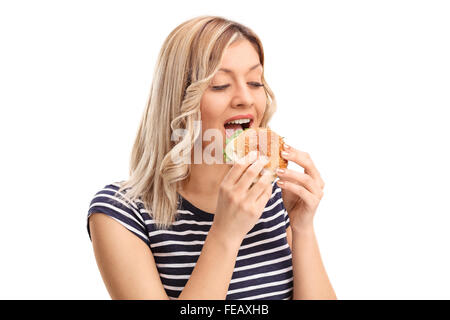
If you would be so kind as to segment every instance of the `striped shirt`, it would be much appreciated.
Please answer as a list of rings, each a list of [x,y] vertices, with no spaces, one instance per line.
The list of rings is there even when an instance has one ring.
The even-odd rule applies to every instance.
[[[178,213],[176,220],[169,230],[158,229],[141,201],[137,200],[129,205],[118,197],[114,197],[114,193],[119,189],[119,183],[111,183],[96,193],[90,204],[88,212],[88,220],[92,213],[105,213],[117,221],[147,244],[154,257],[159,275],[169,299],[177,299],[188,280],[200,255],[203,245],[214,218],[214,214],[203,211],[192,204],[179,194]],[[267,203],[259,220],[243,239],[237,257],[232,277],[225,300],[240,300],[249,299],[260,300],[268,299],[273,300],[292,299],[293,282],[292,259],[291,250],[287,241],[286,229],[289,225],[289,218],[284,206],[280,189],[275,180],[272,184],[272,196]],[[90,238],[89,222],[87,223],[87,230]]]

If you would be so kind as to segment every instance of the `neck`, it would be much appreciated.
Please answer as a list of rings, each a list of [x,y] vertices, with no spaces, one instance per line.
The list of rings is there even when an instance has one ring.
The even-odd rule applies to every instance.
[[[187,194],[194,194],[197,196],[208,198],[215,198],[218,194],[220,185],[223,179],[228,172],[231,167],[229,165],[219,164],[207,165],[209,164],[191,164],[191,172],[189,178],[185,180],[182,184],[181,191]]]

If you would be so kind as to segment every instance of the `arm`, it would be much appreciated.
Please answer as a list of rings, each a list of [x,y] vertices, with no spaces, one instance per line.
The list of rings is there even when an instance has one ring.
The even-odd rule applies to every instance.
[[[268,162],[267,158],[258,160],[256,152],[252,152],[234,163],[222,182],[219,191],[219,197],[213,223],[206,238],[201,252],[189,279],[178,298],[191,300],[198,299],[225,299],[227,294],[240,246],[244,237],[258,221],[272,193],[271,174],[264,174],[251,186],[252,182]],[[118,213],[124,210],[128,210],[128,215],[134,215],[133,209],[121,205],[119,211],[105,207],[103,202],[109,202],[109,196],[103,199],[98,195],[90,206],[91,215],[89,222],[91,237],[94,247],[97,263],[108,291],[113,299],[168,299],[159,275],[153,255],[148,246],[148,241],[143,241],[131,233],[120,223],[107,215],[122,217]],[[101,214],[94,214],[97,201],[98,207],[108,211],[106,216]],[[135,233],[134,229],[139,228],[144,232],[145,225],[134,224],[129,230]]]
[[[318,300],[333,299],[337,299],[336,295],[329,280],[322,261],[317,241],[313,227],[302,230],[292,231],[291,227],[287,227],[287,238],[292,252],[292,256],[294,283],[293,300],[308,299]]]
[[[231,280],[236,260],[241,243],[236,242],[232,243],[230,240],[223,237],[216,231],[213,224],[210,230],[204,244],[202,251],[191,275],[178,299],[192,299],[205,300],[210,299],[225,300],[228,290],[229,284]]]
[[[318,206],[324,194],[323,190],[325,184],[313,162],[309,154],[284,144],[284,150],[281,154],[285,159],[293,162],[304,168],[304,173],[299,172],[291,169],[279,170],[277,173],[280,179],[277,183],[282,190],[283,203],[288,214],[290,225],[286,230],[289,243],[291,247],[292,255],[294,286],[293,299],[337,299],[334,291],[329,280],[322,262],[318,245],[315,235],[313,225],[313,219]]]
[[[92,214],[89,221],[93,246],[97,264],[106,287],[112,299],[143,299],[154,300],[169,299],[161,282],[154,258],[147,245],[141,240],[127,230],[115,220],[103,214]],[[205,241],[202,251],[190,278],[178,299],[225,299],[227,294],[240,244],[231,242],[220,236],[212,226]]]

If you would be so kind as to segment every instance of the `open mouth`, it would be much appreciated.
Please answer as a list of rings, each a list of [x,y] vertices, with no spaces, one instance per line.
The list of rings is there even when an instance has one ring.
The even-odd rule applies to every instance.
[[[253,123],[253,119],[240,119],[236,120],[230,121],[224,124],[226,135],[227,138],[231,137],[233,134],[239,130],[245,130],[251,127]]]

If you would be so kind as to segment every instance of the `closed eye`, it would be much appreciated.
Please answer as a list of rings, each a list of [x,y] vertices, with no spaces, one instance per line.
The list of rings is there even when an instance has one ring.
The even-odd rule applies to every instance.
[[[217,90],[216,91],[225,89],[230,86],[227,84],[228,85],[216,86],[212,86],[213,90]],[[264,86],[263,84],[255,82],[250,82],[249,84],[256,88]]]

